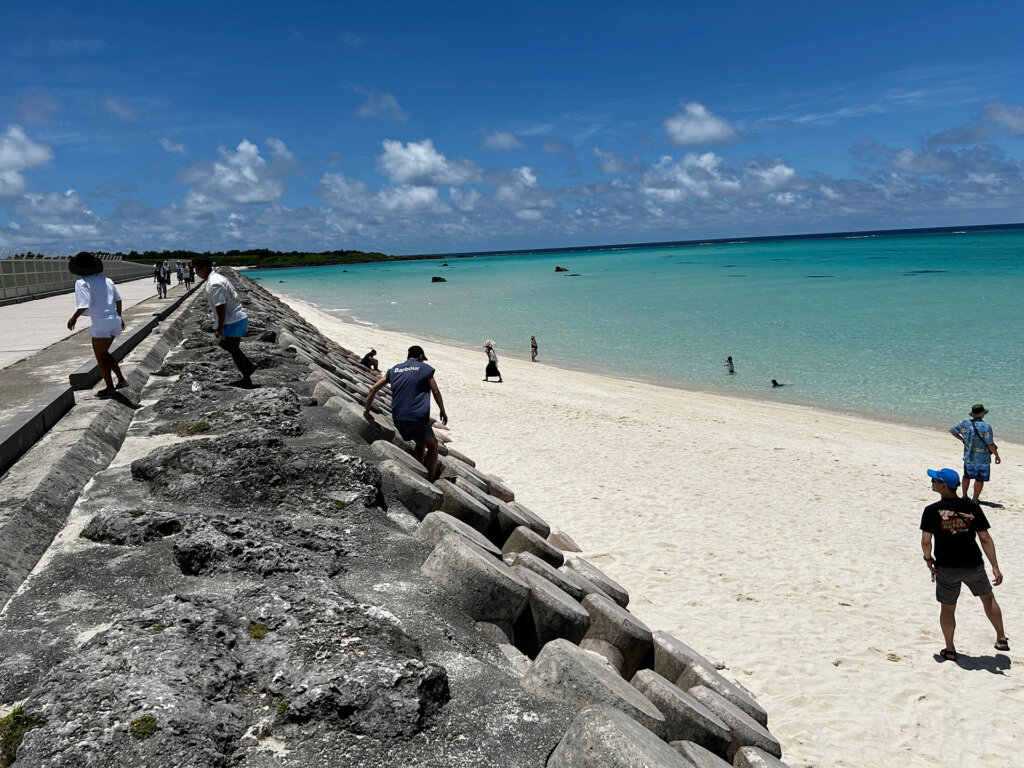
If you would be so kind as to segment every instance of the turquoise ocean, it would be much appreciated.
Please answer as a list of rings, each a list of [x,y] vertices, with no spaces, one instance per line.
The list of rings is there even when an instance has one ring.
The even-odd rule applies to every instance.
[[[541,362],[673,386],[818,407],[903,423],[946,428],[965,417],[973,402],[984,402],[997,437],[1024,441],[1024,230],[1011,231],[885,235],[691,245],[611,247],[568,253],[537,252],[251,272],[267,289],[307,302],[340,318],[478,349],[486,337],[495,340],[500,355],[529,359],[529,335],[537,335]],[[731,354],[737,373],[728,375],[722,363]]]

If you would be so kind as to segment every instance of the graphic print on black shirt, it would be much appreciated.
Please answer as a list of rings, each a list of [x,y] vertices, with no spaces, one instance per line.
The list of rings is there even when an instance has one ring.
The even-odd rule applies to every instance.
[[[976,533],[987,530],[991,527],[980,506],[968,500],[957,497],[949,499],[943,499],[926,507],[921,518],[920,529],[932,534],[934,538],[936,567],[961,568],[975,567],[983,564],[982,552],[976,540]]]

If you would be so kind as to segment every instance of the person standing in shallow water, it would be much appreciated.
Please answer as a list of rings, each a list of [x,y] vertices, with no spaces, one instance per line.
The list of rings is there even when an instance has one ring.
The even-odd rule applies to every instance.
[[[995,650],[1010,651],[1003,624],[1002,613],[993,593],[993,586],[1000,586],[1003,578],[997,562],[995,546],[989,531],[990,526],[980,506],[956,494],[960,479],[955,470],[944,468],[940,470],[927,470],[933,492],[940,494],[941,500],[925,507],[920,524],[923,556],[936,585],[936,598],[940,605],[940,625],[946,644],[939,654],[941,660],[955,661],[957,656],[954,642],[956,605],[962,584],[966,584],[973,594],[980,598],[987,617],[996,633]],[[991,565],[993,577],[991,584],[985,571],[982,550]],[[931,556],[934,541],[935,557]]]
[[[969,418],[952,427],[949,432],[964,445],[964,472],[962,496],[968,498],[968,488],[972,479],[974,481],[973,502],[978,503],[984,484],[989,481],[991,460],[994,456],[995,464],[1000,464],[1001,460],[994,439],[992,428],[983,419],[988,412],[981,403],[973,405]]]
[[[735,368],[732,356],[728,356],[726,360],[723,364],[726,368],[728,374],[735,374]]]
[[[246,335],[248,327],[248,317],[241,304],[233,285],[223,276],[212,271],[212,261],[209,257],[201,256],[193,261],[197,276],[204,280],[206,293],[213,315],[214,333],[220,347],[229,353],[242,376],[239,380],[231,382],[231,386],[250,388],[254,385],[250,377],[257,367],[241,350],[240,345],[241,339]]]
[[[75,274],[81,274],[75,285],[76,310],[67,323],[67,328],[73,331],[79,317],[84,314],[91,318],[90,334],[92,346],[105,387],[97,393],[97,397],[111,397],[119,389],[126,387],[127,383],[116,360],[108,351],[115,338],[126,327],[122,317],[122,298],[113,282],[102,274],[102,262],[90,252],[80,252],[69,261],[69,269]],[[113,381],[113,374],[117,377],[116,386]]]
[[[486,340],[483,346],[487,356],[488,362],[485,371],[485,376],[483,381],[487,382],[492,377],[497,377],[498,381],[495,383],[502,383],[503,379],[498,368],[498,359],[495,349],[495,343],[491,340]]]
[[[538,352],[538,344],[535,335],[531,335],[531,340],[530,344],[531,348],[531,362],[535,362],[537,358]]]

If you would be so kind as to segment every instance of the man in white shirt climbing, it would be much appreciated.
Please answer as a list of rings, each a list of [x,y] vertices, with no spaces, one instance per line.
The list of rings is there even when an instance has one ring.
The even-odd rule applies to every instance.
[[[213,315],[214,330],[219,346],[230,354],[242,377],[230,385],[245,388],[250,388],[254,385],[250,377],[257,367],[240,349],[240,341],[246,335],[248,326],[248,317],[231,282],[225,277],[213,271],[212,261],[209,257],[201,256],[193,260],[193,265],[198,276],[205,281],[205,290]]]

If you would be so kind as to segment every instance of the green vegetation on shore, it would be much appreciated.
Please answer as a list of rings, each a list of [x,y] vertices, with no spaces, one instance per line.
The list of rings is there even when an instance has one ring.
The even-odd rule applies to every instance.
[[[265,249],[252,249],[215,252],[200,252],[184,250],[131,252],[118,254],[125,260],[139,263],[154,264],[166,261],[189,261],[201,255],[210,257],[218,266],[268,268],[278,268],[389,261],[401,258],[377,252],[365,252],[353,250],[326,251],[318,253],[293,251],[289,252],[282,252]]]

